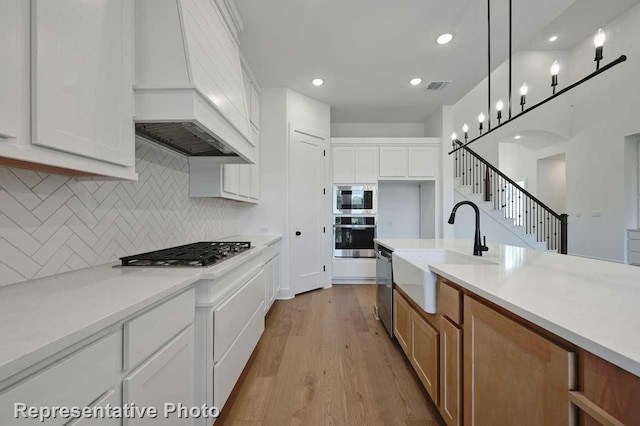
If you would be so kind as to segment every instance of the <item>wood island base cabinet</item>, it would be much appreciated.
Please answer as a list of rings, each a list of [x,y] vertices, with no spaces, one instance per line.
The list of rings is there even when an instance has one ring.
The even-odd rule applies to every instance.
[[[394,288],[394,334],[421,382],[438,409],[446,425],[492,426],[496,425],[539,426],[571,425],[586,426],[622,426],[640,425],[640,377],[626,371],[491,303],[440,277],[437,289],[437,315],[427,314],[399,287]]]
[[[567,425],[575,423],[574,411],[569,401],[569,391],[576,387],[576,354],[568,351],[474,299],[464,296],[464,412],[465,424],[482,425]]]

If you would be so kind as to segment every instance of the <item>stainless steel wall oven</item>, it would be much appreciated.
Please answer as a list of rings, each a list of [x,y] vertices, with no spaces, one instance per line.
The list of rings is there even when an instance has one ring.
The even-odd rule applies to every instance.
[[[347,216],[343,217],[334,217],[334,257],[339,258],[375,258],[376,256],[374,239],[376,238],[376,218],[372,216]]]

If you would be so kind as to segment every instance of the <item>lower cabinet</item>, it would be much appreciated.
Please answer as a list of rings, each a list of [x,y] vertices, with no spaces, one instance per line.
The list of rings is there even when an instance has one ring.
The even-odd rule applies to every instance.
[[[181,404],[185,407],[194,407],[194,334],[193,325],[191,325],[124,379],[123,384],[123,403],[140,407],[156,407],[159,414],[157,418],[136,418],[124,419],[124,425],[144,425],[148,424],[161,425],[186,425],[193,424],[193,419],[185,418],[179,418],[176,413],[165,418],[163,414],[165,403]]]
[[[441,316],[440,325],[440,397],[439,406],[441,415],[448,426],[461,425],[461,420],[462,364],[461,356],[462,344],[462,332],[457,326],[444,316]]]
[[[576,384],[576,358],[574,354],[474,299],[464,296],[464,412],[465,424],[484,425],[567,425],[573,422],[572,409],[569,399],[569,392]]]
[[[394,290],[394,304],[393,311],[394,335],[407,355],[411,353],[412,334],[411,330],[412,326],[411,321],[411,315],[412,309],[403,296],[396,290]]]
[[[411,347],[410,360],[417,374],[433,401],[437,404],[439,399],[438,386],[439,379],[438,375],[439,367],[439,333],[424,319],[412,309],[411,314],[412,342]]]
[[[60,406],[64,407],[83,406],[92,406],[94,401],[99,400],[102,395],[115,385],[122,370],[121,333],[115,333],[101,339],[76,352],[33,375],[7,390],[0,390],[0,426],[11,425],[39,424],[38,419],[15,418],[13,415],[16,403],[24,403],[28,407]],[[61,417],[47,419],[46,425],[62,425],[70,421]]]
[[[266,274],[265,293],[265,313],[268,312],[278,295],[280,287],[280,255],[278,254],[267,262],[265,269]]]
[[[613,412],[619,408],[603,397],[606,393],[594,393],[587,390],[582,394],[574,392],[577,382],[577,355],[558,343],[536,332],[480,301],[468,296],[462,296],[462,291],[440,280],[438,290],[438,315],[432,315],[424,312],[400,290],[394,289],[394,334],[420,380],[438,409],[445,423],[450,426],[467,425],[541,425],[570,425],[576,423],[577,415],[576,405],[587,412],[591,406],[587,398],[591,398]],[[636,412],[632,410],[616,411],[624,414]],[[590,378],[588,372],[583,372],[584,378]],[[599,413],[597,406],[591,412]]]

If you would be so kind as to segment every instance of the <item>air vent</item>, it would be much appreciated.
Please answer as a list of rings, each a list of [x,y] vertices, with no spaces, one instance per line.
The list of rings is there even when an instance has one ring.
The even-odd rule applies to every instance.
[[[452,81],[430,81],[427,86],[427,90],[432,90],[436,91],[438,90],[442,90],[448,86],[451,82]]]

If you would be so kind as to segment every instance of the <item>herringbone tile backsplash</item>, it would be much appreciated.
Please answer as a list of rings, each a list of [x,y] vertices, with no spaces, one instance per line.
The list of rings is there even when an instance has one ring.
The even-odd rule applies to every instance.
[[[141,139],[136,139],[136,170],[139,175],[138,182],[80,181],[64,176],[19,169],[0,167],[0,286],[115,261],[122,256],[198,241],[229,236],[237,233],[238,219],[242,203],[217,199],[189,198],[189,168],[187,159]]]

